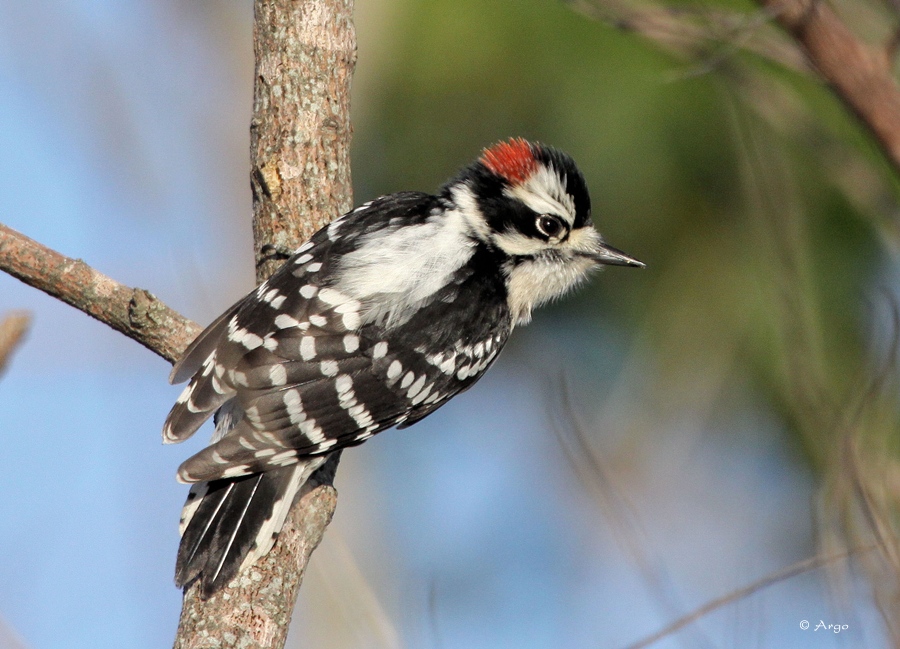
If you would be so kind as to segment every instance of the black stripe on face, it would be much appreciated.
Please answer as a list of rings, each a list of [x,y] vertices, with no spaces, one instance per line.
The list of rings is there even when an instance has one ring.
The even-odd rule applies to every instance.
[[[533,147],[536,159],[541,163],[554,169],[560,177],[565,179],[565,192],[572,197],[575,207],[575,218],[573,224],[573,230],[582,227],[589,222],[591,214],[591,203],[587,185],[583,176],[572,158],[567,154],[554,148],[535,143]]]
[[[441,192],[443,199],[452,202],[452,187],[464,184],[470,189],[493,232],[516,231],[543,240],[548,240],[536,230],[535,223],[539,214],[518,200],[511,200],[505,192],[511,185],[508,180],[492,172],[479,160],[464,169],[443,187]],[[591,204],[585,180],[570,156],[551,147],[536,144],[532,147],[538,163],[553,170],[558,176],[562,185],[574,204],[575,212],[571,229],[577,229],[590,224]]]

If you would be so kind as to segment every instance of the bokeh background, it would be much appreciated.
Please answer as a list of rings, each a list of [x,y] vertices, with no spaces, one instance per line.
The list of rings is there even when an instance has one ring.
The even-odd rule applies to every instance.
[[[701,10],[746,12],[748,24],[675,55],[627,30],[616,30],[554,0],[358,0],[359,59],[353,94],[356,203],[396,190],[435,188],[492,141],[518,134],[564,148],[579,162],[593,193],[595,220],[610,242],[649,264],[645,271],[609,268],[578,294],[538,313],[478,386],[410,430],[387,433],[345,454],[338,475],[339,507],[304,584],[288,645],[294,648],[551,648],[625,647],[699,606],[800,561],[870,544],[874,526],[891,545],[898,484],[896,384],[893,379],[898,234],[897,183],[864,133],[810,76],[742,52],[743,36],[763,23],[746,2],[701,3]],[[205,324],[252,286],[248,161],[252,73],[250,0],[0,0],[0,221],[129,285],[146,288],[189,317]],[[0,382],[0,647],[150,649],[172,642],[181,602],[172,580],[179,512],[186,490],[173,479],[176,466],[206,440],[162,447],[160,426],[180,388],[167,386],[168,364],[131,341],[33,289],[0,274],[0,312],[28,309],[34,326]],[[660,643],[658,647],[888,647],[898,573],[883,552],[863,551],[741,598]],[[879,39],[892,23],[885,4],[854,2],[853,28]],[[821,622],[847,626],[840,634],[812,629]]]

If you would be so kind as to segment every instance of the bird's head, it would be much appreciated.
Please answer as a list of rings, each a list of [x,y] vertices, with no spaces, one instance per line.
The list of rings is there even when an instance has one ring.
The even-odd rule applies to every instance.
[[[516,323],[528,322],[533,308],[560,296],[584,279],[589,271],[603,265],[643,267],[643,263],[606,244],[591,220],[591,201],[584,178],[570,156],[556,149],[516,138],[487,147],[478,159],[444,188],[469,223],[473,238],[499,252],[504,257],[503,268],[507,281],[508,301]]]

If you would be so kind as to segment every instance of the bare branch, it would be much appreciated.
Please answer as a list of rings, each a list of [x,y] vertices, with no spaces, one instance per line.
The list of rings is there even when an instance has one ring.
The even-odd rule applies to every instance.
[[[87,265],[83,260],[66,257],[0,223],[0,269],[28,284],[61,300],[133,339],[172,363],[201,329],[197,324],[177,313],[144,289],[129,287],[119,283]]]
[[[891,66],[886,51],[865,45],[847,28],[826,2],[818,0],[756,0],[760,5],[770,11],[776,19],[798,42],[823,79],[828,83],[843,102],[871,132],[895,169],[900,172],[900,93],[891,71]]]
[[[13,312],[6,317],[0,324],[0,375],[1,377],[14,351],[21,343],[30,326],[31,320],[31,316],[26,312]]]

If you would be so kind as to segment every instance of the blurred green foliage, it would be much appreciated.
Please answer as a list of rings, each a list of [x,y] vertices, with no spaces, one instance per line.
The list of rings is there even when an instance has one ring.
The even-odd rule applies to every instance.
[[[641,376],[626,378],[630,402],[640,404],[617,433],[627,447],[650,446],[686,416],[700,422],[751,406],[781,423],[802,462],[818,476],[820,500],[811,514],[823,543],[862,548],[877,537],[881,551],[868,570],[889,629],[897,600],[879,576],[900,573],[896,512],[900,493],[898,381],[892,364],[900,326],[892,317],[897,301],[895,259],[900,243],[897,177],[866,131],[810,70],[785,68],[764,46],[765,57],[743,51],[740,45],[753,30],[768,30],[769,43],[791,45],[750,2],[679,3],[678,12],[649,2],[622,5],[612,0],[586,0],[606,16],[636,6],[679,16],[682,4],[703,27],[711,12],[739,17],[737,29],[725,28],[694,47],[673,48],[576,13],[563,3],[546,0],[397,0],[390,25],[369,41],[365,24],[360,24],[360,70],[366,92],[356,110],[355,169],[359,200],[406,188],[432,189],[487,144],[514,135],[540,140],[568,151],[578,161],[592,191],[595,222],[610,242],[649,264],[643,272],[612,272],[554,308],[597,318],[605,328],[616,328]],[[885,6],[855,5],[855,25],[880,25]]]
[[[868,138],[829,93],[815,82],[727,48],[700,48],[694,60],[675,59],[638,35],[618,31],[549,0],[403,0],[395,5],[396,22],[374,42],[367,41],[366,24],[360,24],[360,75],[369,75],[365,107],[356,106],[355,166],[359,200],[404,188],[432,189],[489,143],[515,134],[540,140],[568,151],[578,160],[592,190],[595,220],[609,241],[649,263],[644,273],[622,273],[593,284],[565,308],[595,312],[631,333],[656,370],[646,379],[655,398],[679,408],[692,407],[691,385],[710,367],[728,366],[726,383],[740,386],[781,414],[815,465],[826,459],[819,439],[835,432],[808,412],[849,399],[868,363],[866,340],[873,328],[871,301],[885,298],[874,289],[886,263],[885,240],[890,241],[893,203],[886,168]],[[366,67],[367,48],[380,51],[381,66]],[[752,10],[753,4],[723,3],[703,7]],[[856,184],[863,199],[847,197],[847,183]]]

